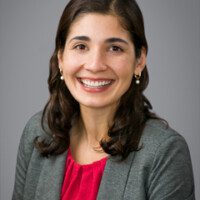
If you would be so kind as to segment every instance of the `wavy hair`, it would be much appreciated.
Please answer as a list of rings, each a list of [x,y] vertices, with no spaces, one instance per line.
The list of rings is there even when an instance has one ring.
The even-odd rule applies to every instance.
[[[142,47],[148,52],[148,46],[145,34],[143,17],[140,8],[135,0],[71,0],[67,5],[64,10],[59,23],[55,43],[55,49],[50,61],[50,69],[48,82],[50,97],[43,111],[42,121],[42,127],[47,133],[51,135],[52,140],[48,141],[37,138],[34,140],[35,145],[43,156],[56,155],[61,154],[67,150],[70,144],[70,137],[69,132],[72,126],[73,119],[80,116],[80,111],[79,104],[73,97],[66,86],[64,81],[60,80],[60,73],[58,65],[58,60],[57,56],[59,51],[63,51],[70,27],[76,18],[82,14],[93,13],[97,13],[117,16],[123,28],[129,32],[135,48],[135,53],[137,58],[140,58]],[[104,151],[112,156],[120,155],[122,160],[128,156],[130,152],[140,150],[139,143],[146,121],[152,118],[158,118],[155,114],[150,111],[152,107],[150,103],[143,93],[149,82],[147,67],[146,66],[142,72],[139,85],[136,84],[134,78],[127,92],[121,97],[119,105],[114,116],[113,126],[109,128],[108,135],[108,139],[103,139],[100,141],[100,145]],[[47,124],[48,130],[45,128]]]

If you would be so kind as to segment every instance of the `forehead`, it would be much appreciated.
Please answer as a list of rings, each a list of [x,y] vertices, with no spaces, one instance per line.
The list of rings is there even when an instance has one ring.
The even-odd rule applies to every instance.
[[[68,35],[67,40],[75,36],[84,35],[89,37],[98,38],[102,38],[117,37],[121,37],[123,38],[131,41],[129,32],[123,28],[119,19],[119,17],[113,15],[105,14],[92,13],[88,13],[86,14],[82,14],[76,18],[74,22],[71,24]]]

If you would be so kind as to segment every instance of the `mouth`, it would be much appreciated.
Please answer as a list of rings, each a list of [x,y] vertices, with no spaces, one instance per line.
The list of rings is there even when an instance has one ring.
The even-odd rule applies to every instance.
[[[97,89],[106,88],[110,86],[115,81],[112,79],[96,79],[82,78],[78,78],[79,83],[81,83],[84,87],[93,89]]]

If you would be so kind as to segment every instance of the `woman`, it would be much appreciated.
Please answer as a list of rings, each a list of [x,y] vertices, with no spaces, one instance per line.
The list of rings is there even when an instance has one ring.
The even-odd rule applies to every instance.
[[[48,81],[50,97],[42,113],[38,113],[30,119],[24,130],[19,147],[13,200],[43,199],[47,200],[85,199],[90,200],[94,199],[109,200],[123,199],[144,200],[195,200],[192,169],[189,151],[184,138],[170,128],[151,111],[151,104],[142,93],[148,84],[148,74],[146,64],[146,57],[148,48],[145,36],[143,19],[142,14],[135,0],[71,0],[66,7],[62,15],[57,32],[55,50],[50,61],[50,73]]]

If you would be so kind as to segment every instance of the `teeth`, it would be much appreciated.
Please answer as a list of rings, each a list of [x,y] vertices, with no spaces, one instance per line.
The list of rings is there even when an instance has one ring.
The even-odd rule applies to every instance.
[[[81,82],[87,87],[94,87],[92,88],[98,87],[96,88],[101,87],[102,87],[110,84],[111,82],[111,80],[97,81],[93,81],[86,79],[82,79]]]

